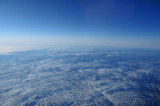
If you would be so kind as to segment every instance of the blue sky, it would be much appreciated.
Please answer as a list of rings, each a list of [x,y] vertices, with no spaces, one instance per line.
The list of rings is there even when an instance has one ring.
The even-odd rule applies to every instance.
[[[75,45],[84,44],[97,45],[130,47],[153,48],[160,48],[158,45],[160,45],[160,2],[157,0],[0,0],[0,45],[10,45],[17,44],[15,45],[28,44],[47,44],[54,45],[55,43],[62,44],[71,44]]]

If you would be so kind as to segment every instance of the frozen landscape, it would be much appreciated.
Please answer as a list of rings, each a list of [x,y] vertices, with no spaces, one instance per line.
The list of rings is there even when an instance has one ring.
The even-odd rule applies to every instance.
[[[160,0],[0,0],[0,106],[160,106]]]
[[[78,105],[85,106],[160,106],[160,51],[156,50],[138,49],[107,48],[79,47],[71,47],[69,48],[54,48],[16,52],[5,55],[0,55],[0,106],[80,106]]]

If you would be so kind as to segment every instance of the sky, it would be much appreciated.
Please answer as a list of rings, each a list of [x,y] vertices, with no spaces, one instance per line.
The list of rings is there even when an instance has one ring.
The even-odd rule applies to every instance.
[[[154,48],[160,49],[160,0],[0,0],[0,46],[8,46],[35,45],[54,45],[58,44],[65,45],[100,45],[104,46],[127,47]]]

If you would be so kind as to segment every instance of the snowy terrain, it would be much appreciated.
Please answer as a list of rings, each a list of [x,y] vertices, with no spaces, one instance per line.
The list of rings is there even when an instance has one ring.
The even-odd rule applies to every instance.
[[[152,105],[156,106],[160,105],[160,51],[155,50],[133,49],[107,48],[71,47],[73,48],[57,48],[51,49],[33,50],[21,52],[16,52],[6,55],[0,55],[0,106],[58,106],[76,106],[80,105],[97,106],[127,106],[132,105],[130,106]]]

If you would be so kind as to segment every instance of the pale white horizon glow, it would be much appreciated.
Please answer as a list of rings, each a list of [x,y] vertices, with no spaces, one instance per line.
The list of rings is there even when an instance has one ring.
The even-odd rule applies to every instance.
[[[153,40],[148,41],[144,39],[137,39],[139,40],[132,38],[133,39],[122,38],[124,39],[116,38],[97,38],[91,37],[93,38],[85,37],[41,37],[42,36],[38,37],[4,37],[0,39],[0,53],[7,53],[17,51],[21,51],[35,49],[45,48],[57,46],[77,46],[99,46],[116,47],[133,48],[147,48],[156,49],[160,49],[160,48],[156,46],[160,44],[158,41]]]

